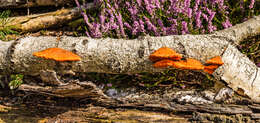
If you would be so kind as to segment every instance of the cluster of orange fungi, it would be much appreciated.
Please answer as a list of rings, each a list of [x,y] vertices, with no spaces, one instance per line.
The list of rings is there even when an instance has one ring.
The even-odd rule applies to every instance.
[[[149,57],[149,58],[152,62],[156,62],[152,65],[156,68],[160,68],[173,67],[179,69],[199,70],[204,70],[204,72],[211,74],[213,73],[215,69],[216,69],[223,64],[224,64],[222,61],[220,56],[215,57],[206,61],[206,65],[205,66],[199,61],[195,59],[189,58],[184,59],[186,60],[181,60],[182,58],[182,54],[179,54],[172,49],[167,47],[163,47],[153,52]]]
[[[77,61],[81,60],[79,56],[69,51],[59,48],[48,48],[48,49],[41,51],[33,53],[34,56],[46,59],[51,59],[57,61]]]

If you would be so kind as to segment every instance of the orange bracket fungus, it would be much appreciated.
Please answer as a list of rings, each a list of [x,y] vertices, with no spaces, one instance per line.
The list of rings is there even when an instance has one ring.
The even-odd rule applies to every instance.
[[[206,64],[211,64],[220,65],[220,66],[224,64],[223,61],[222,61],[220,56],[215,56],[217,57],[214,57],[206,61]]]
[[[177,53],[173,50],[171,48],[165,47],[163,47],[159,49],[152,53],[149,57],[150,60],[154,62],[164,59],[176,60],[180,60],[182,57],[182,55]]]
[[[185,60],[181,60],[182,56],[182,54],[179,54],[175,52],[175,51],[171,49],[166,47],[162,47],[154,52],[149,56],[149,59],[154,62],[156,62],[153,66],[156,68],[164,68],[169,66],[180,69],[200,70],[204,69],[204,67],[201,63],[200,61],[194,59],[188,58]]]
[[[204,67],[204,72],[211,74],[213,73],[215,69],[216,69],[220,66],[224,64],[223,61],[222,61],[220,56],[215,56],[217,57],[214,57],[206,61],[207,66]]]
[[[187,60],[182,61],[178,61],[174,62],[173,67],[181,69],[198,70],[200,70],[204,69],[204,67],[201,63],[200,61],[190,58],[185,59]]]
[[[165,68],[169,66],[173,66],[174,62],[174,61],[168,59],[165,59],[158,61],[152,65],[156,68]]]
[[[220,66],[218,65],[209,65],[204,67],[204,72],[211,74],[215,71],[214,70],[218,68]]]
[[[47,59],[51,59],[57,61],[77,61],[81,60],[79,56],[69,51],[59,48],[48,48],[48,49],[38,52],[33,53],[34,56],[43,58]]]

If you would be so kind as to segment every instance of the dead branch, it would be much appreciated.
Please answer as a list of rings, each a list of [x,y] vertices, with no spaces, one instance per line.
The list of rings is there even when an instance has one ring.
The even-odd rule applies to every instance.
[[[45,29],[48,28],[62,25],[79,17],[80,17],[80,13],[79,13],[78,9],[74,8],[76,9],[64,9],[58,10],[54,12],[50,12],[48,13],[31,15],[27,16],[15,17],[10,18],[11,22],[6,25],[7,26],[11,26],[15,27],[13,29],[18,31],[25,32],[30,32],[37,31],[41,29]]]
[[[63,6],[70,3],[72,3],[75,1],[69,0],[40,0],[28,1],[28,4],[26,0],[1,0],[0,3],[0,8],[24,8],[31,7],[48,6]]]

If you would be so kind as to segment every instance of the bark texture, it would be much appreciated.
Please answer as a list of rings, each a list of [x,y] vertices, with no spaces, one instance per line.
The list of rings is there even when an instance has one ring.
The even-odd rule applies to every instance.
[[[0,67],[3,72],[7,71],[29,75],[39,75],[41,70],[52,70],[58,73],[77,72],[96,72],[121,74],[147,72],[157,72],[163,70],[153,68],[152,63],[148,58],[153,51],[165,46],[173,49],[182,54],[188,58],[194,58],[204,62],[208,59],[217,56],[221,56],[225,64],[214,72],[214,77],[224,80],[233,90],[242,92],[256,102],[260,102],[259,93],[260,95],[260,76],[258,72],[258,68],[244,55],[239,52],[235,47],[236,43],[249,36],[259,34],[260,30],[260,16],[257,16],[243,23],[226,30],[207,35],[178,35],[159,37],[152,37],[148,36],[133,40],[117,39],[106,38],[96,39],[85,37],[73,37],[63,36],[59,41],[54,37],[43,36],[39,37],[25,37],[11,43],[0,42],[0,52],[3,59],[0,59]],[[51,47],[58,47],[72,51],[79,55],[83,60],[76,62],[57,62],[32,56],[33,52],[34,52],[46,49]]]
[[[48,13],[31,15],[27,16],[15,17],[10,18],[11,22],[7,25],[5,26],[10,26],[15,27],[12,29],[22,32],[30,32],[37,31],[41,29],[45,29],[47,28],[60,26],[77,18],[80,17],[80,14],[77,8],[73,9],[64,9],[58,10],[54,12],[50,12]]]
[[[10,22],[8,22],[6,26],[11,26],[13,30],[16,30],[24,33],[25,32],[32,32],[37,31],[43,29],[47,29],[47,28],[60,26],[72,21],[80,17],[81,16],[80,13],[79,9],[76,7],[77,8],[66,9],[62,9],[52,12],[46,12],[48,13],[30,15],[26,16],[10,17]],[[93,3],[89,3],[85,5],[87,6],[82,6],[82,8],[87,9],[95,9],[93,8],[100,6]]]

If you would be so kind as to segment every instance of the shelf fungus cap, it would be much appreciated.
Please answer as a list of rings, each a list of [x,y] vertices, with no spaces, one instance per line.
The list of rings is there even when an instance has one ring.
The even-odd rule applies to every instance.
[[[190,58],[185,59],[187,60],[181,61],[174,61],[173,67],[180,69],[184,69],[195,70],[203,70],[204,68],[204,67],[201,63],[200,61]]]
[[[220,56],[215,56],[217,57],[214,57],[206,61],[206,64],[212,64],[219,65],[223,65],[224,64]]]
[[[164,47],[160,48],[154,52],[149,56],[149,59],[154,62],[159,61],[157,60],[167,59],[176,60],[180,60],[182,57],[182,55],[177,53],[172,49],[167,47]]]
[[[47,59],[51,59],[57,61],[77,61],[81,60],[79,56],[69,51],[59,48],[48,48],[48,49],[41,51],[33,53],[34,56]]]
[[[216,69],[220,66],[218,65],[207,65],[209,66],[204,66],[204,72],[211,74],[216,70],[214,69]]]
[[[165,59],[158,61],[152,65],[156,68],[165,68],[171,66],[173,66],[174,62],[174,61],[168,59]]]

